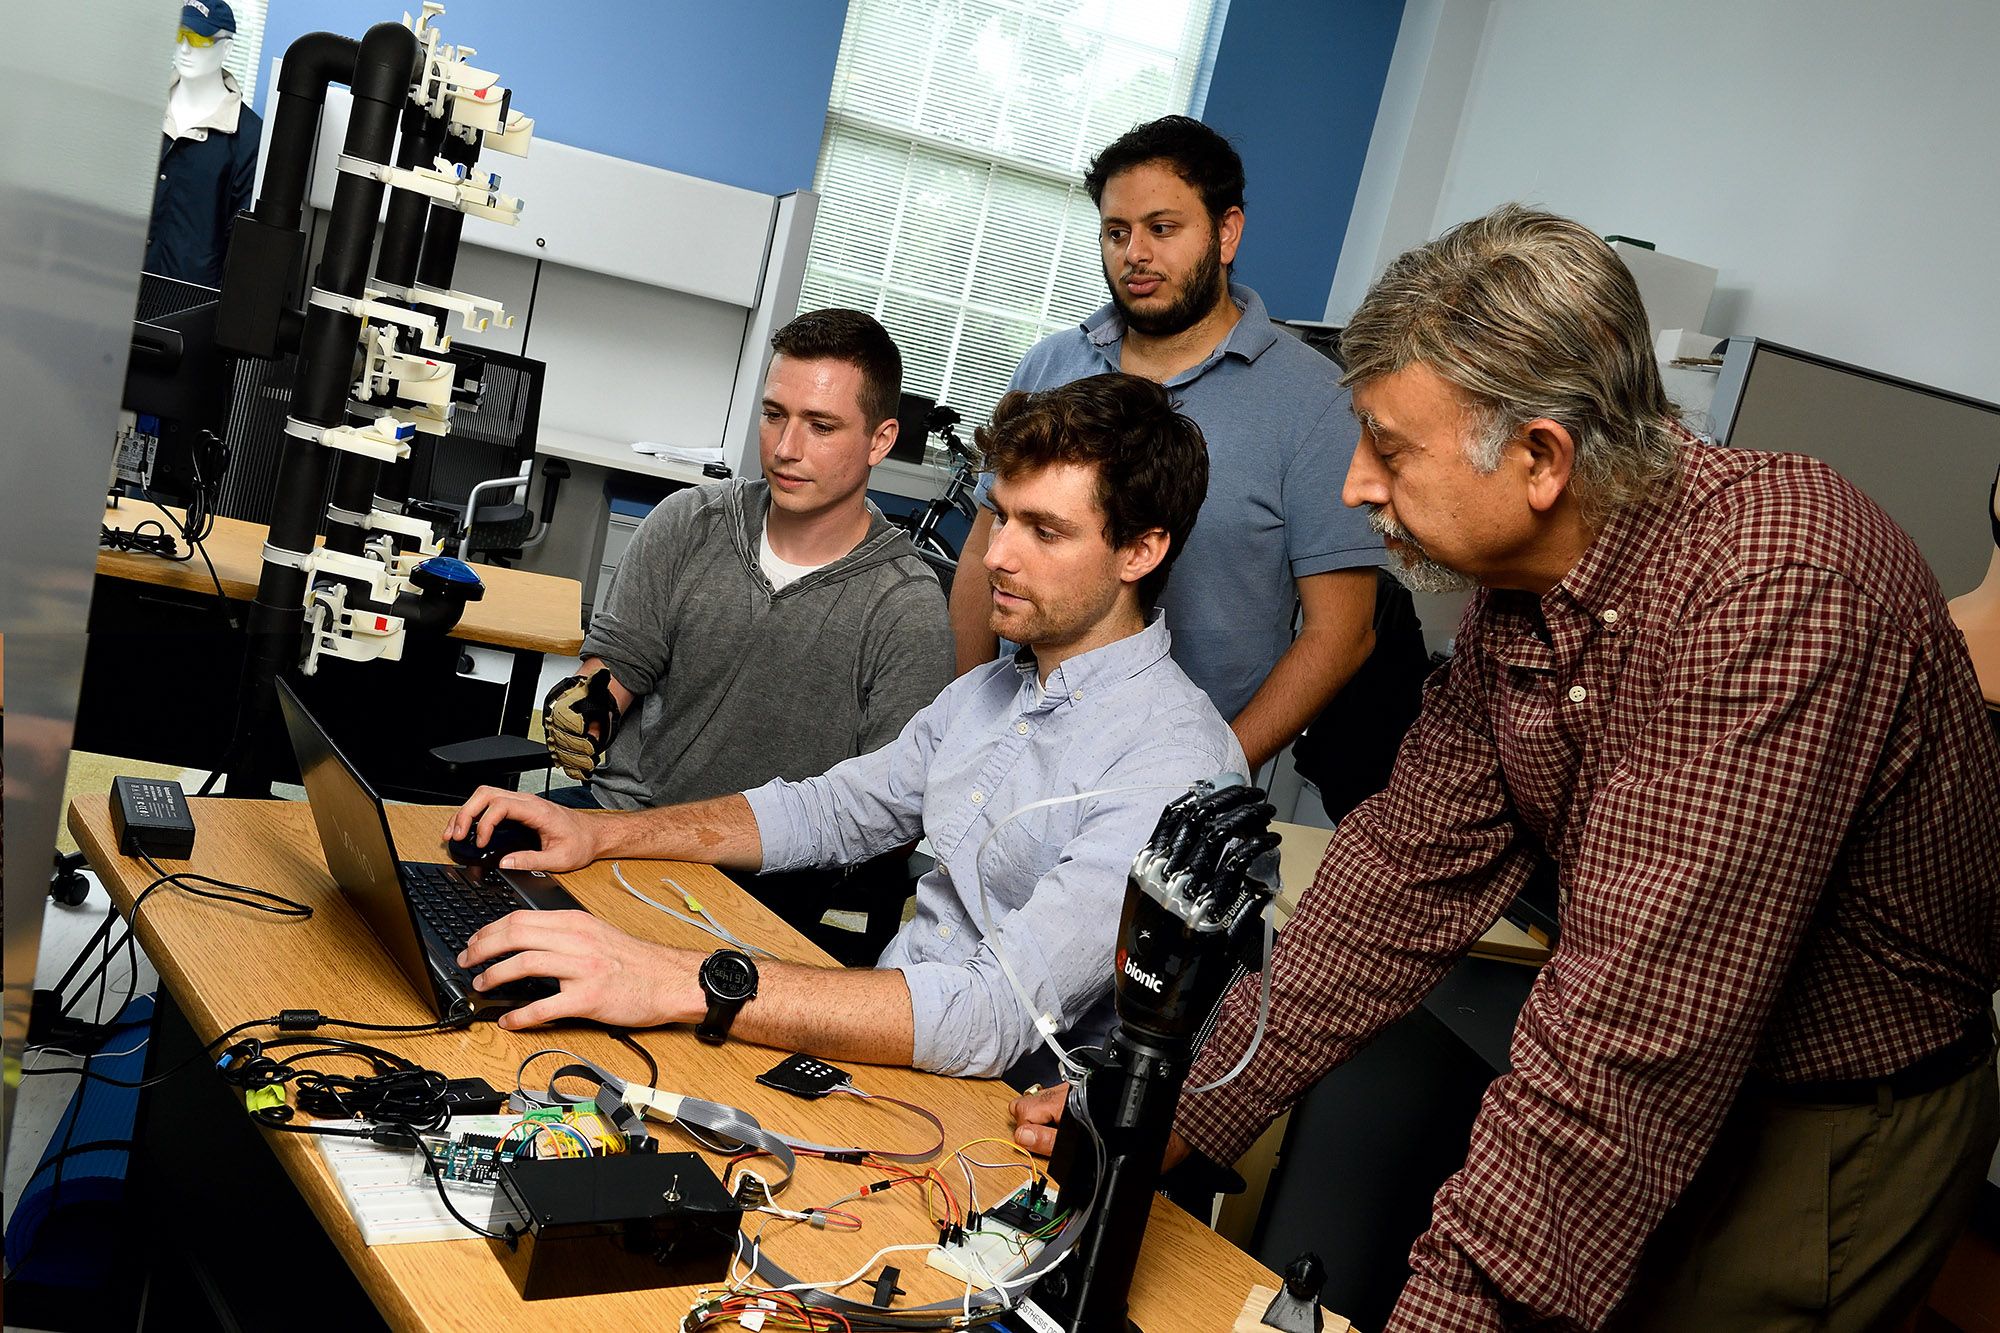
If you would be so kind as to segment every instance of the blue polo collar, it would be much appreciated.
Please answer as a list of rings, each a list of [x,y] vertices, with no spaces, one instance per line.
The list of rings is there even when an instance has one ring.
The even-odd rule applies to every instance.
[[[1225,356],[1234,356],[1245,362],[1253,362],[1278,340],[1279,334],[1270,319],[1264,302],[1255,290],[1232,280],[1229,284],[1229,296],[1241,311],[1240,318],[1209,358],[1202,363],[1204,368]],[[1125,334],[1125,322],[1115,303],[1107,303],[1083,321],[1081,327],[1087,338],[1101,353],[1113,369],[1117,368],[1119,347]]]

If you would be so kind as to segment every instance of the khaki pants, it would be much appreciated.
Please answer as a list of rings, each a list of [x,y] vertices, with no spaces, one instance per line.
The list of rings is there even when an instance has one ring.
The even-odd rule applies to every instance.
[[[1747,1088],[1693,1182],[1648,1243],[1628,1297],[1606,1327],[1620,1333],[1708,1330],[1838,1333],[1891,1329],[1922,1300],[1958,1234],[1967,1223],[2000,1134],[2000,1087],[1991,1059],[1958,1081],[1936,1091],[1878,1105],[1810,1106],[1784,1103]]]

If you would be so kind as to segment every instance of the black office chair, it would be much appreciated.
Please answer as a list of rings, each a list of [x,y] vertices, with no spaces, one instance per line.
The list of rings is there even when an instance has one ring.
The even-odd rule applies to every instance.
[[[544,485],[539,514],[529,506],[529,490],[537,440],[545,363],[522,356],[459,344],[453,352],[478,366],[479,391],[466,394],[453,411],[451,434],[442,438],[419,436],[412,486],[413,510],[449,529],[444,545],[461,559],[504,564],[544,541],[561,480],[570,474],[566,463],[548,459],[543,466]]]
[[[529,490],[538,434],[545,363],[530,358],[460,343],[453,352],[476,360],[479,391],[466,394],[453,411],[451,434],[440,439],[420,435],[414,458],[411,511],[438,524],[447,550],[459,558],[503,565],[545,540],[561,482],[570,472],[563,460],[545,460],[539,513],[529,505]],[[525,737],[490,735],[432,748],[430,754],[453,780],[469,787],[482,783],[512,786],[522,773],[547,767],[550,758],[544,746]]]

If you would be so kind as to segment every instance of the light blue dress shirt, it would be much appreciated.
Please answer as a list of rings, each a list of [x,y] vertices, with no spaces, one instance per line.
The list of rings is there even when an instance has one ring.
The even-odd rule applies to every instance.
[[[1260,296],[1246,285],[1231,283],[1230,294],[1242,316],[1208,358],[1164,383],[1179,410],[1200,426],[1208,447],[1210,483],[1196,526],[1159,600],[1176,628],[1175,658],[1228,719],[1239,714],[1293,641],[1297,579],[1325,572],[1385,564],[1385,547],[1360,510],[1345,507],[1339,495],[1359,434],[1336,364],[1272,324]],[[1009,388],[1043,390],[1120,369],[1125,324],[1115,305],[1107,304],[1078,326],[1051,334],[1024,355]],[[992,477],[986,476],[976,494],[986,504]]]
[[[1062,662],[1041,685],[1031,656],[999,660],[963,675],[911,720],[893,743],[802,782],[775,780],[746,794],[759,828],[766,872],[856,862],[926,835],[938,864],[918,883],[915,915],[890,942],[877,965],[903,971],[914,1007],[914,1065],[945,1074],[1033,1079],[1054,1062],[1040,1058],[1035,1016],[1049,1013],[1064,1045],[1101,1043],[1115,1020],[1110,994],[1115,940],[1130,862],[1152,832],[1162,808],[1196,780],[1247,769],[1240,745],[1212,704],[1173,662],[1165,620],[1157,614],[1144,631]],[[984,924],[975,867],[985,882],[992,933],[1035,1002],[1030,1015],[1005,978]],[[1044,798],[1108,788],[1142,787],[1032,811],[1006,825],[980,856],[984,838],[1015,809]]]

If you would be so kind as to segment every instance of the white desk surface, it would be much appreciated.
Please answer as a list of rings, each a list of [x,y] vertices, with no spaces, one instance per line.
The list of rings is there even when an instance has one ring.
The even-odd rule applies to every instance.
[[[544,426],[538,433],[537,451],[540,455],[635,474],[698,485],[706,480],[698,466],[633,451],[630,443]],[[874,489],[918,500],[929,500],[942,490],[943,476],[937,469],[890,460],[877,465],[872,471],[869,485]]]
[[[629,443],[553,428],[544,427],[539,432],[536,448],[539,455],[625,472],[691,484],[699,484],[706,480],[699,466],[636,452]]]

